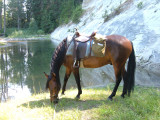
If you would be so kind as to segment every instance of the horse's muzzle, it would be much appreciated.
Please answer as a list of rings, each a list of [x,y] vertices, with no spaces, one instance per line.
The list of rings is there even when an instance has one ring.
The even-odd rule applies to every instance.
[[[55,99],[53,103],[55,104],[58,104],[58,100],[59,101],[57,98],[56,101]]]
[[[59,99],[57,98],[53,100],[51,100],[51,103],[58,104]]]

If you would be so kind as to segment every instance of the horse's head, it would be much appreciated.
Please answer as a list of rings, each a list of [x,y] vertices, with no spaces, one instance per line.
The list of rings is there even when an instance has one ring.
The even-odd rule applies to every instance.
[[[46,88],[47,89],[49,89],[50,93],[50,99],[51,103],[56,103],[54,104],[58,103],[58,94],[60,90],[60,88],[56,80],[56,75],[57,74],[53,73],[50,75],[46,75],[48,74],[44,73],[47,79]]]

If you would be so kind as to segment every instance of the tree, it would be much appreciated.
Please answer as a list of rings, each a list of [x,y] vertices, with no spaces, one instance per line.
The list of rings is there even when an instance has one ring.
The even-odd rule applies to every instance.
[[[33,0],[26,0],[25,4],[26,10],[26,22],[27,26],[28,26],[31,20],[32,16],[32,10],[31,12],[32,8],[32,5],[31,7],[32,1]]]
[[[6,9],[5,0],[4,1],[3,5],[4,3],[4,36],[6,33]]]
[[[22,0],[8,0],[8,7],[7,14],[8,12],[7,17],[8,18],[7,22],[8,20],[7,25],[9,27],[17,27],[19,29],[24,26],[25,26],[26,17],[24,9],[24,2],[26,1]]]
[[[74,22],[79,22],[79,17],[81,16],[82,10],[80,6],[81,6],[82,0],[7,0],[8,2],[7,9],[5,9],[5,3],[4,5],[4,11],[7,13],[4,18],[4,25],[8,28],[18,28],[18,30],[22,28],[28,28],[30,23],[33,18],[38,28],[46,32],[44,33],[49,33],[55,29],[57,27],[62,24],[65,24],[72,20]],[[2,7],[1,1],[3,0],[0,0],[0,30],[1,28],[1,21],[2,15],[1,16],[2,9],[1,5]],[[4,28],[4,32],[5,31],[5,27]],[[7,1],[5,0],[4,0],[4,2]],[[7,20],[7,25],[6,23]]]
[[[43,5],[43,0],[36,0],[32,0],[31,4],[32,14],[33,12],[33,17],[36,21],[38,27],[40,28],[41,24],[42,14],[43,9],[42,11]],[[47,0],[44,0],[45,1]],[[46,9],[46,8],[45,7],[45,9]]]
[[[2,29],[2,9],[3,5],[2,0],[0,0],[0,32]]]

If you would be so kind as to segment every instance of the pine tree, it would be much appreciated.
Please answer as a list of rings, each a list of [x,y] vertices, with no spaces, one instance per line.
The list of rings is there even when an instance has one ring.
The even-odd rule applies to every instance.
[[[0,32],[2,29],[2,11],[3,5],[2,0],[0,0]]]

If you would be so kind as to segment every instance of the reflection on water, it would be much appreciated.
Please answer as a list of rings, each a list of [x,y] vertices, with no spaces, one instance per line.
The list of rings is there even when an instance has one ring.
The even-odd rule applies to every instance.
[[[30,95],[30,93],[40,92],[38,91],[44,90],[46,80],[43,73],[45,71],[49,73],[50,67],[50,62],[51,58],[54,48],[54,46],[52,42],[48,40],[44,40],[46,41],[35,41],[29,42],[25,41],[25,42],[12,43],[12,45],[8,47],[0,48],[0,100],[6,101],[9,98],[14,98],[18,95],[22,97],[25,96]]]
[[[51,58],[55,48],[56,47],[52,41],[48,40],[41,40],[37,41],[27,41],[21,42],[23,41],[17,42],[11,42],[9,46],[1,48],[0,49],[0,101],[6,101],[7,99],[11,99],[27,97],[33,93],[37,93],[45,90],[46,79],[43,72],[50,73],[50,66]],[[76,87],[76,83],[72,74],[67,84],[67,88],[74,87]],[[61,67],[60,72],[61,84],[63,84],[65,69],[64,67]]]

